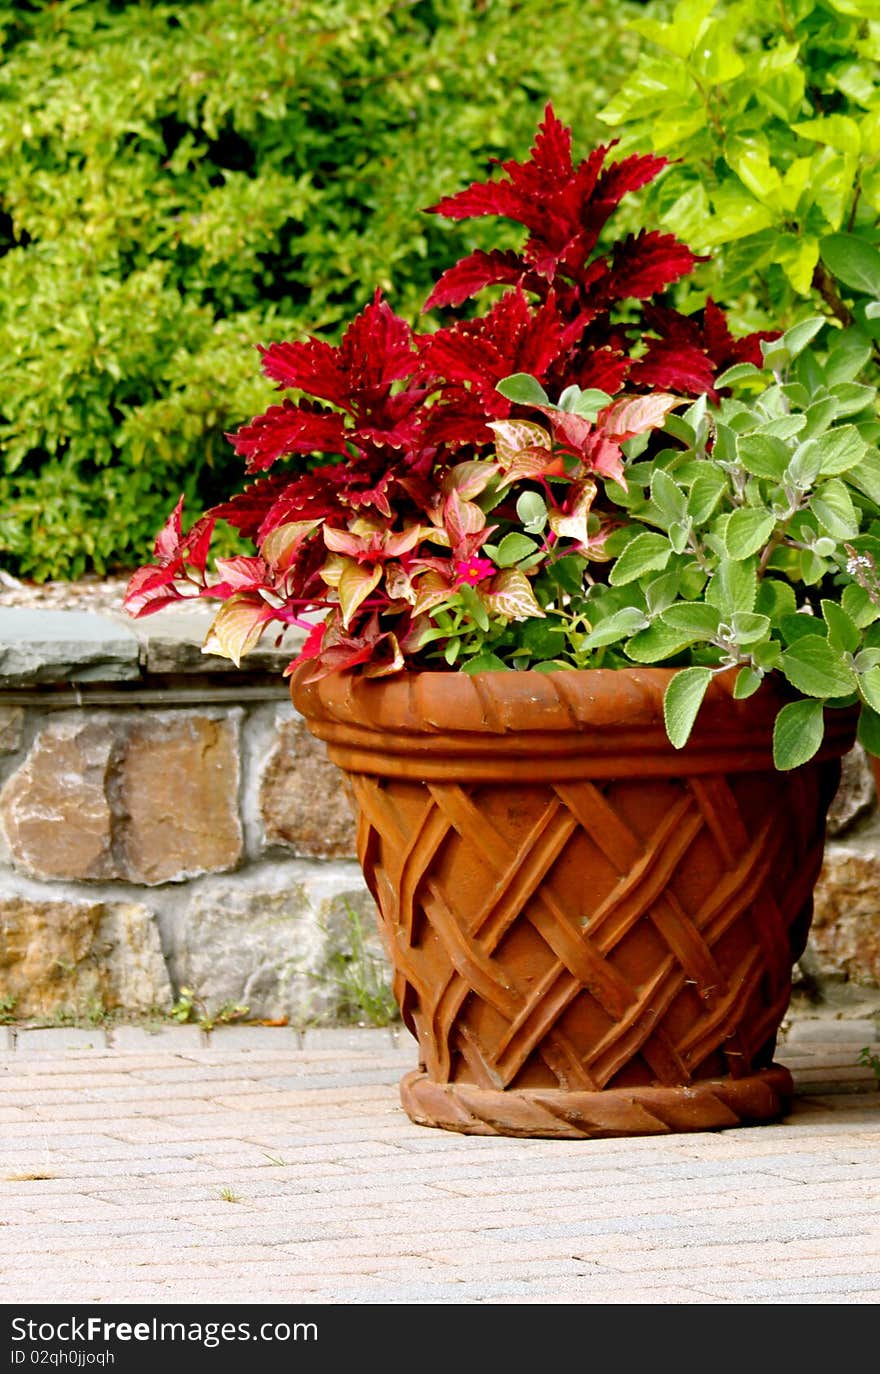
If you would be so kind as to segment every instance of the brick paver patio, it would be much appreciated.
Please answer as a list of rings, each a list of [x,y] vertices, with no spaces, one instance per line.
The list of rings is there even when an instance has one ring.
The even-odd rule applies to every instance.
[[[876,1020],[817,1017],[790,1020],[778,1057],[794,1071],[798,1092],[792,1114],[774,1125],[665,1137],[568,1142],[471,1137],[415,1126],[398,1105],[397,1081],[416,1061],[414,1040],[387,1029],[314,1030],[299,1038],[287,1028],[224,1025],[207,1035],[194,1027],[10,1030],[0,1057],[0,1289],[5,1303],[637,1304],[876,1303],[880,1297],[880,1090],[871,1068],[857,1062],[863,1045],[880,1046]]]

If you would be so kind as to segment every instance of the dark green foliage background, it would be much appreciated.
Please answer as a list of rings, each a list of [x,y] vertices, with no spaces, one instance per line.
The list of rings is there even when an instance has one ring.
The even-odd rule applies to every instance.
[[[450,225],[421,209],[491,170],[491,159],[525,156],[547,99],[574,130],[577,155],[614,136],[596,117],[633,64],[639,38],[624,27],[633,15],[669,7],[584,0],[214,0],[150,5],[97,0],[29,4],[0,4],[0,569],[36,581],[131,569],[149,554],[156,531],[182,489],[193,513],[240,481],[240,462],[223,436],[269,404],[274,392],[260,374],[255,344],[318,333],[332,342],[380,284],[397,311],[414,321],[437,274],[472,247],[499,243],[497,222]]]

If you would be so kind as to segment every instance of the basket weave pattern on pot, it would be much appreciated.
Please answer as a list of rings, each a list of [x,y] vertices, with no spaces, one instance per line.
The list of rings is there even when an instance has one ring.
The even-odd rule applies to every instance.
[[[294,691],[294,699],[348,776],[359,819],[359,859],[379,908],[400,1011],[419,1043],[420,1068],[401,1085],[404,1105],[414,1120],[475,1133],[587,1136],[714,1128],[779,1116],[791,1094],[790,1076],[773,1061],[776,1036],[790,998],[792,964],[805,945],[823,850],[825,813],[836,785],[842,743],[830,738],[824,758],[791,774],[773,771],[766,732],[739,711],[722,690],[709,702],[702,730],[684,752],[671,751],[662,728],[663,669],[624,673],[419,675],[420,681],[372,683],[328,679]]]

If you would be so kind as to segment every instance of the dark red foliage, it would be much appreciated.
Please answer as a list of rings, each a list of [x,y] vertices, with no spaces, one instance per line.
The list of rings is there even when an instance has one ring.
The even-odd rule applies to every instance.
[[[443,274],[425,303],[425,310],[437,307],[458,306],[487,286],[501,284],[513,285],[521,283],[523,276],[522,259],[518,254],[499,250],[490,251],[476,250],[455,264]],[[533,281],[533,286],[537,287],[539,283]]]
[[[690,272],[700,259],[672,235],[643,231],[636,235],[631,235],[615,248],[605,290],[611,302],[629,298],[644,300],[663,290]]]
[[[334,404],[356,415],[368,410],[372,402],[386,395],[390,384],[411,375],[416,360],[411,327],[396,315],[376,290],[372,303],[351,322],[338,348],[313,338],[302,343],[286,342],[260,348],[264,373],[285,389],[294,388]]]
[[[781,331],[775,330],[757,331],[736,340],[731,333],[723,313],[709,296],[702,313],[702,325],[704,346],[718,373],[737,363],[750,363],[756,366],[762,366],[761,342],[774,340],[779,337]]]
[[[572,158],[572,135],[548,103],[527,159],[501,162],[493,179],[475,183],[429,208],[453,220],[492,215],[512,220],[526,231],[521,250],[472,251],[441,275],[425,307],[457,309],[491,287],[494,297],[485,310],[420,334],[396,314],[378,290],[335,345],[316,337],[259,345],[263,372],[286,396],[228,436],[251,482],[182,532],[182,499],[155,541],[154,562],[132,576],[125,603],[132,615],[144,615],[186,595],[213,596],[233,607],[215,634],[237,662],[270,618],[284,626],[310,610],[332,611],[310,634],[299,659],[318,658],[318,673],[366,665],[365,672],[394,670],[413,632],[404,585],[415,541],[452,517],[446,475],[452,464],[489,454],[495,438],[490,423],[529,416],[501,395],[496,384],[518,371],[536,376],[553,400],[571,384],[624,397],[622,410],[650,395],[662,406],[713,390],[717,373],[736,361],[760,361],[761,334],[735,340],[721,312],[710,299],[699,314],[686,317],[663,302],[662,295],[702,260],[672,235],[645,229],[616,241],[607,233],[608,220],[625,196],[653,181],[667,164],[665,158],[638,154],[613,161],[614,143],[596,147],[580,162]],[[621,474],[623,433],[579,418],[555,416],[555,439],[599,476]],[[255,545],[258,556],[224,561],[213,580],[205,571],[215,521],[222,520]],[[337,536],[324,540],[324,528],[365,540],[371,557],[341,587]],[[448,562],[431,540],[420,564],[440,574]],[[459,552],[475,553],[486,533],[463,532]],[[394,563],[397,581],[376,581],[375,568]]]
[[[703,392],[712,392],[715,369],[707,353],[695,345],[666,338],[649,340],[645,356],[633,364],[629,372],[629,380],[640,388],[670,390],[686,395],[695,396]]]
[[[575,165],[571,153],[571,130],[562,124],[548,103],[529,158],[523,162],[512,160],[500,164],[503,177],[476,183],[430,207],[428,211],[457,220],[478,216],[496,215],[516,221],[530,231],[522,252],[522,261],[552,282],[560,270],[572,277],[581,273],[589,256],[593,253],[605,223],[625,195],[652,180],[668,162],[652,155],[634,155],[605,168],[606,157],[614,144],[596,147],[587,157]]]
[[[288,398],[281,405],[273,406],[234,433],[226,436],[231,440],[237,453],[246,458],[246,472],[255,473],[268,469],[278,458],[295,453],[308,454],[317,450],[344,454],[346,434],[343,417],[335,411],[320,411],[304,404],[296,407]]]
[[[426,368],[443,379],[439,387],[438,407],[458,414],[461,389],[470,387],[479,399],[483,420],[507,416],[510,406],[496,390],[497,383],[513,372],[527,372],[543,378],[570,343],[570,333],[566,321],[559,316],[553,295],[533,308],[519,286],[507,293],[483,317],[462,321],[427,337],[423,345],[423,361]],[[487,431],[483,437],[487,441],[490,437]]]
[[[504,285],[534,300],[533,311],[543,311],[544,349],[528,366],[517,364],[508,370],[532,371],[551,392],[570,384],[601,387],[612,394],[625,385],[633,389],[674,388],[691,397],[712,389],[715,371],[726,365],[733,340],[719,311],[710,304],[701,323],[668,308],[651,309],[651,300],[689,273],[702,259],[672,235],[643,230],[605,248],[600,239],[610,216],[626,195],[648,184],[668,164],[663,157],[635,154],[614,162],[608,159],[615,145],[599,146],[577,164],[571,158],[571,136],[548,104],[528,160],[500,163],[501,175],[446,197],[428,210],[453,219],[494,215],[518,222],[529,232],[520,252],[474,252],[443,273],[425,307],[459,305],[489,285]],[[440,399],[459,402],[462,383],[479,388],[492,375],[504,314],[490,311],[479,321],[444,329],[429,355],[445,379]],[[759,347],[759,335],[736,343],[740,357],[750,357]],[[615,322],[624,303],[628,306],[627,323]],[[438,418],[432,432],[447,431]]]

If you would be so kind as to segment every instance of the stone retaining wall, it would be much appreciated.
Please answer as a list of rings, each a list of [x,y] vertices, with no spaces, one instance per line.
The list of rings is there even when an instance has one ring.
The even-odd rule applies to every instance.
[[[300,1025],[337,1022],[351,1011],[345,971],[361,977],[363,959],[387,973],[372,906],[355,859],[353,821],[342,778],[292,708],[282,670],[294,652],[297,638],[249,657],[247,673],[199,651],[211,610],[194,604],[133,623],[122,615],[0,607],[0,1017],[54,1019],[168,1013],[186,987],[211,1014],[230,1004],[248,1007],[250,1016]],[[880,989],[880,816],[872,771],[858,748],[848,759],[832,816],[810,947],[800,967],[800,982],[823,993]],[[366,936],[366,952],[357,952],[357,933]]]
[[[282,647],[251,656],[247,673],[199,652],[210,611],[193,605],[132,624],[124,616],[0,607],[0,1009],[10,1018],[94,1017],[116,1009],[132,1014],[167,1013],[186,987],[212,1015],[227,1004],[248,1006],[251,1016],[299,1024],[333,1022],[347,1013],[344,961],[359,956],[386,965],[376,930],[375,913],[355,859],[353,819],[339,773],[293,711],[282,669],[295,651],[296,636]],[[367,937],[366,955],[357,955],[357,930]]]

